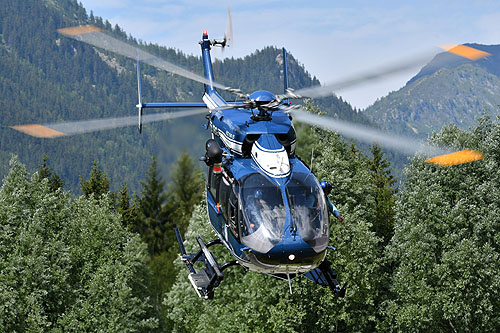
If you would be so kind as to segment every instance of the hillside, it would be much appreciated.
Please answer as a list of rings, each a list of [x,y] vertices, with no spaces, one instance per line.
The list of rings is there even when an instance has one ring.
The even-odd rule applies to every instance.
[[[473,47],[491,53],[492,56],[473,62],[457,56],[445,53],[439,54],[402,88],[378,100],[363,113],[372,121],[385,129],[399,133],[425,137],[433,131],[439,131],[443,125],[454,124],[464,129],[469,128],[484,110],[493,115],[498,114],[498,106],[500,102],[500,45],[494,45],[490,46],[474,44],[467,44]]]
[[[125,181],[131,190],[137,190],[153,154],[157,155],[160,168],[165,171],[185,148],[194,156],[201,155],[208,133],[199,130],[205,122],[203,116],[145,126],[143,134],[139,135],[135,127],[56,139],[39,139],[26,136],[9,129],[11,125],[135,115],[137,99],[134,62],[58,35],[55,29],[82,24],[93,24],[105,29],[117,37],[139,45],[133,37],[129,36],[118,26],[112,27],[108,21],[89,15],[75,0],[28,0],[24,1],[4,0],[0,9],[0,131],[0,180],[7,173],[10,156],[15,153],[30,170],[41,162],[45,153],[49,156],[49,165],[68,182],[67,187],[78,193],[79,177],[88,175],[93,161],[97,160],[112,180],[111,188],[116,191]],[[282,92],[281,50],[269,46],[242,59],[230,59],[214,62],[216,80],[246,91],[262,88]],[[200,101],[202,85],[144,66],[143,101]],[[200,57],[186,55],[176,49],[141,43],[141,47],[172,62],[200,73],[202,69]],[[349,104],[332,96],[319,104],[341,118],[366,121],[363,116],[354,112]],[[296,89],[319,83],[290,55],[290,85]]]

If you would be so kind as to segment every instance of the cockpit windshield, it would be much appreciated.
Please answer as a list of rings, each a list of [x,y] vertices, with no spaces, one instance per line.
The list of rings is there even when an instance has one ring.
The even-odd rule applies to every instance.
[[[317,180],[312,174],[302,173],[294,173],[292,178],[286,187],[286,191],[289,204],[294,222],[297,226],[303,240],[305,241],[318,253],[322,251],[327,247],[329,238],[328,212],[323,192]]]
[[[246,177],[243,181],[240,187],[240,196],[242,203],[243,210],[242,237],[242,243],[255,250],[262,253],[266,253],[280,241],[286,215],[286,211],[280,189],[263,175],[258,173],[254,173]]]

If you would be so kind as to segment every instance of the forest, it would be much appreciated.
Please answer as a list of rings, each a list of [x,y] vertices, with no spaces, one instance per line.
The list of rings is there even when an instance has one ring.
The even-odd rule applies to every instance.
[[[183,232],[188,250],[194,250],[195,235],[210,239],[214,236],[209,225],[203,195],[203,173],[187,154],[183,154],[172,171],[170,182],[166,187],[153,157],[138,194],[129,195],[125,183],[119,193],[108,190],[110,181],[95,162],[87,178],[80,178],[82,195],[76,196],[62,189],[63,180],[50,167],[46,157],[32,173],[15,157],[0,190],[0,308],[0,330],[12,332],[35,331],[155,331],[164,332],[225,331],[232,332],[389,331],[491,332],[499,330],[500,282],[500,189],[499,155],[500,122],[484,115],[476,126],[467,131],[452,126],[445,128],[430,140],[458,147],[471,147],[485,153],[485,160],[452,167],[442,167],[426,163],[421,155],[413,157],[405,170],[406,180],[399,189],[395,189],[390,165],[379,147],[373,146],[368,156],[335,134],[312,128],[298,126],[299,155],[314,149],[314,171],[318,179],[329,179],[333,185],[331,197],[345,218],[343,224],[332,217],[330,241],[338,250],[328,256],[341,281],[348,282],[347,296],[342,299],[304,278],[293,279],[291,295],[286,282],[236,268],[227,271],[213,301],[201,301],[190,286],[171,227],[178,225]],[[229,259],[227,251],[214,251],[219,260]]]

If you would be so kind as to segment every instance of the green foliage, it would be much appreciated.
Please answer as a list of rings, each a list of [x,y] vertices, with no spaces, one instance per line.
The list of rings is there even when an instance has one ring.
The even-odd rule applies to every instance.
[[[153,256],[159,254],[166,249],[164,239],[166,227],[166,215],[163,208],[166,202],[167,197],[164,191],[164,182],[158,171],[156,156],[152,155],[152,164],[146,174],[146,179],[141,184],[143,189],[142,196],[139,201],[140,217],[142,220],[139,227],[139,232],[142,236],[144,241],[148,244],[149,253]]]
[[[82,193],[88,198],[93,194],[95,198],[100,198],[100,197],[109,193],[109,187],[110,181],[104,172],[100,170],[99,163],[96,161],[94,161],[89,175],[89,179],[87,180],[80,176],[81,189]]]
[[[148,331],[156,327],[157,321],[153,315],[145,283],[149,271],[146,265],[147,257],[146,248],[139,238],[123,228],[119,216],[106,205],[101,205],[96,199],[81,197],[74,200],[60,190],[53,192],[48,180],[41,178],[39,173],[35,173],[30,178],[24,166],[14,158],[11,162],[11,170],[5,179],[0,191],[0,332],[50,331],[94,331],[98,330],[115,332]]]
[[[170,220],[184,233],[191,217],[193,207],[201,200],[204,189],[204,181],[203,174],[200,167],[196,165],[194,161],[185,150],[179,157],[170,174],[170,183],[168,187],[168,202],[166,208]]]
[[[498,119],[493,122],[484,115],[478,126],[468,132],[452,127],[445,128],[434,140],[460,148],[464,147],[473,148],[485,153],[485,160],[452,167],[441,167],[425,163],[421,157],[414,158],[406,170],[406,179],[397,207],[395,234],[387,252],[396,267],[392,276],[392,297],[387,303],[387,327],[404,331],[464,331],[491,332],[500,330],[500,288],[500,191],[498,185],[500,181],[499,165],[500,161],[500,124]]]
[[[48,167],[47,163],[48,159],[48,155],[44,155],[42,164],[39,164],[38,167],[39,177],[42,179],[48,179],[50,186],[50,187],[54,192],[63,187],[64,186],[64,182],[60,176],[56,173],[54,172],[52,168]]]
[[[120,191],[117,196],[117,202],[116,207],[117,211],[121,214],[122,218],[122,224],[129,230],[135,233],[140,233],[142,224],[141,223],[141,217],[140,208],[138,204],[138,199],[136,198],[131,202],[130,196],[129,196],[126,184],[124,183]]]
[[[372,159],[368,159],[367,161],[371,176],[371,180],[374,187],[373,189],[376,208],[376,215],[372,223],[377,234],[380,237],[384,240],[384,244],[387,244],[393,235],[395,219],[395,212],[396,190],[394,187],[396,181],[391,174],[390,164],[384,156],[384,153],[378,145],[374,144],[371,148]]]
[[[122,223],[127,229],[140,235],[143,241],[147,244],[150,256],[148,264],[152,274],[148,282],[148,287],[154,300],[155,311],[161,311],[161,301],[164,294],[171,288],[179,269],[172,264],[178,253],[178,246],[173,228],[176,224],[182,231],[186,230],[188,222],[191,217],[193,206],[200,201],[202,196],[203,178],[200,168],[196,166],[191,157],[185,151],[180,157],[171,173],[171,180],[168,193],[164,191],[165,183],[160,174],[156,157],[153,154],[151,166],[146,174],[145,180],[141,182],[142,190],[140,198],[135,196],[131,203],[125,183],[117,197],[116,210],[122,215]]]

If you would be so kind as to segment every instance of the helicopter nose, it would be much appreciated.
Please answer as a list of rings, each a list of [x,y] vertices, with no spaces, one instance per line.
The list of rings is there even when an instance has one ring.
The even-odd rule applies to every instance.
[[[276,265],[312,265],[320,263],[323,259],[326,251],[321,251],[320,253],[316,253],[308,244],[301,239],[295,239],[295,240],[285,237],[274,247],[266,254],[261,254],[257,256],[262,263]]]

